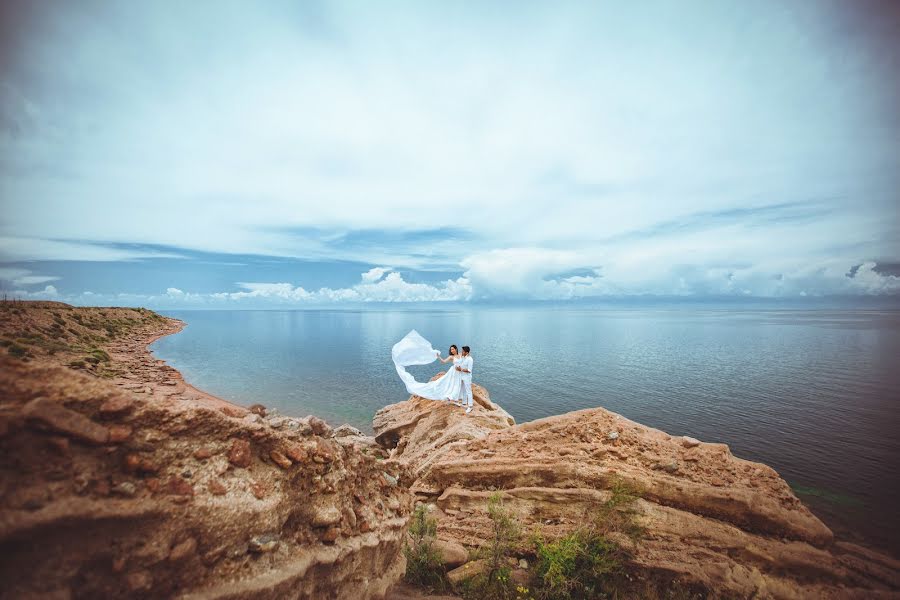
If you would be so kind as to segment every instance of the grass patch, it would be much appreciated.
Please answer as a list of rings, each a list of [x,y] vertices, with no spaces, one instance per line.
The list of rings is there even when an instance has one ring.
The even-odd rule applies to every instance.
[[[635,541],[642,535],[643,529],[636,523],[633,503],[638,497],[639,491],[619,480],[614,480],[610,488],[610,497],[587,519],[588,523],[572,532],[555,540],[547,541],[538,536],[534,538],[536,558],[532,579],[535,597],[539,600],[556,600],[623,597],[624,590],[632,585],[625,568],[631,553],[618,541],[622,535]]]
[[[12,343],[7,346],[7,350],[9,355],[17,358],[23,358],[27,356],[28,352],[27,348],[23,346],[16,343]]]
[[[490,537],[478,553],[480,559],[486,560],[486,567],[482,573],[476,575],[462,583],[459,591],[467,600],[514,600],[527,598],[527,589],[515,586],[510,577],[511,570],[509,565],[513,546],[520,536],[520,528],[512,512],[505,506],[501,492],[496,492],[488,499],[488,516],[491,522]]]
[[[445,570],[440,555],[433,545],[435,540],[437,523],[435,518],[429,516],[425,505],[420,504],[415,510],[409,532],[409,537],[404,547],[404,551],[407,561],[405,577],[408,582],[434,591],[443,591],[449,587]]]

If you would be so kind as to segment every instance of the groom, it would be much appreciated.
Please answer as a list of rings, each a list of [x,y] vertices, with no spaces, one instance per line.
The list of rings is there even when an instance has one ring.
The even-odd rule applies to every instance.
[[[473,359],[470,354],[470,346],[462,346],[462,359],[455,369],[461,372],[463,387],[463,403],[466,407],[465,413],[467,414],[471,412],[473,408],[472,379]]]

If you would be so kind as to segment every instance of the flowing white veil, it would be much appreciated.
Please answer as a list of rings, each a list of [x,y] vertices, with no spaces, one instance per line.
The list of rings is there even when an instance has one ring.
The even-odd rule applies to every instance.
[[[457,371],[451,369],[443,376],[436,380],[422,383],[417,381],[404,367],[415,365],[424,365],[435,361],[438,354],[429,341],[424,338],[415,330],[411,330],[407,335],[392,347],[392,358],[396,369],[407,390],[411,394],[434,400],[459,399],[461,395],[461,379]]]

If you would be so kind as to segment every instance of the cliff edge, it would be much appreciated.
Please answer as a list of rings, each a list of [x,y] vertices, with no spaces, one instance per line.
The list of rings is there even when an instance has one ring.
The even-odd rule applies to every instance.
[[[800,502],[783,479],[768,466],[734,457],[726,444],[706,443],[687,437],[674,437],[601,408],[578,411],[517,425],[505,411],[490,400],[487,390],[475,385],[476,410],[467,416],[457,407],[416,397],[385,407],[374,416],[375,439],[391,452],[391,461],[413,472],[411,488],[421,502],[432,504],[438,538],[474,549],[490,538],[491,523],[486,510],[488,498],[498,490],[524,529],[551,538],[569,533],[587,520],[592,510],[610,498],[612,486],[623,484],[639,492],[633,508],[644,532],[639,541],[626,540],[632,557],[628,568],[728,597],[797,598],[854,598],[897,597],[900,590],[900,566],[897,561],[857,545],[836,541],[831,531]]]
[[[152,358],[145,345],[160,335],[178,331],[183,324],[148,311],[117,308],[77,308],[57,303],[2,302],[0,310],[0,391],[0,598],[377,598],[402,577],[406,565],[402,549],[411,507],[411,495],[398,481],[407,475],[399,465],[384,465],[376,451],[348,441],[316,417],[293,419],[237,407],[189,387],[175,370]]]

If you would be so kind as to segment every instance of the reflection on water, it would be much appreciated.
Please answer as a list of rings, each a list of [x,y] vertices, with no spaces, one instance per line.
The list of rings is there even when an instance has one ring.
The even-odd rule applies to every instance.
[[[862,531],[868,541],[897,551],[900,522],[891,493],[898,487],[900,372],[900,311],[784,310],[624,310],[468,307],[457,310],[255,311],[189,311],[168,313],[189,323],[183,333],[158,340],[152,349],[198,387],[242,404],[259,402],[293,415],[317,414],[334,424],[346,422],[370,431],[372,414],[381,406],[407,398],[390,360],[390,346],[413,327],[444,352],[451,343],[471,345],[475,363],[474,380],[488,388],[492,396],[520,422],[598,405],[672,434],[728,443],[735,455],[771,464],[839,534],[848,528]],[[440,370],[437,364],[411,369],[421,381]]]

